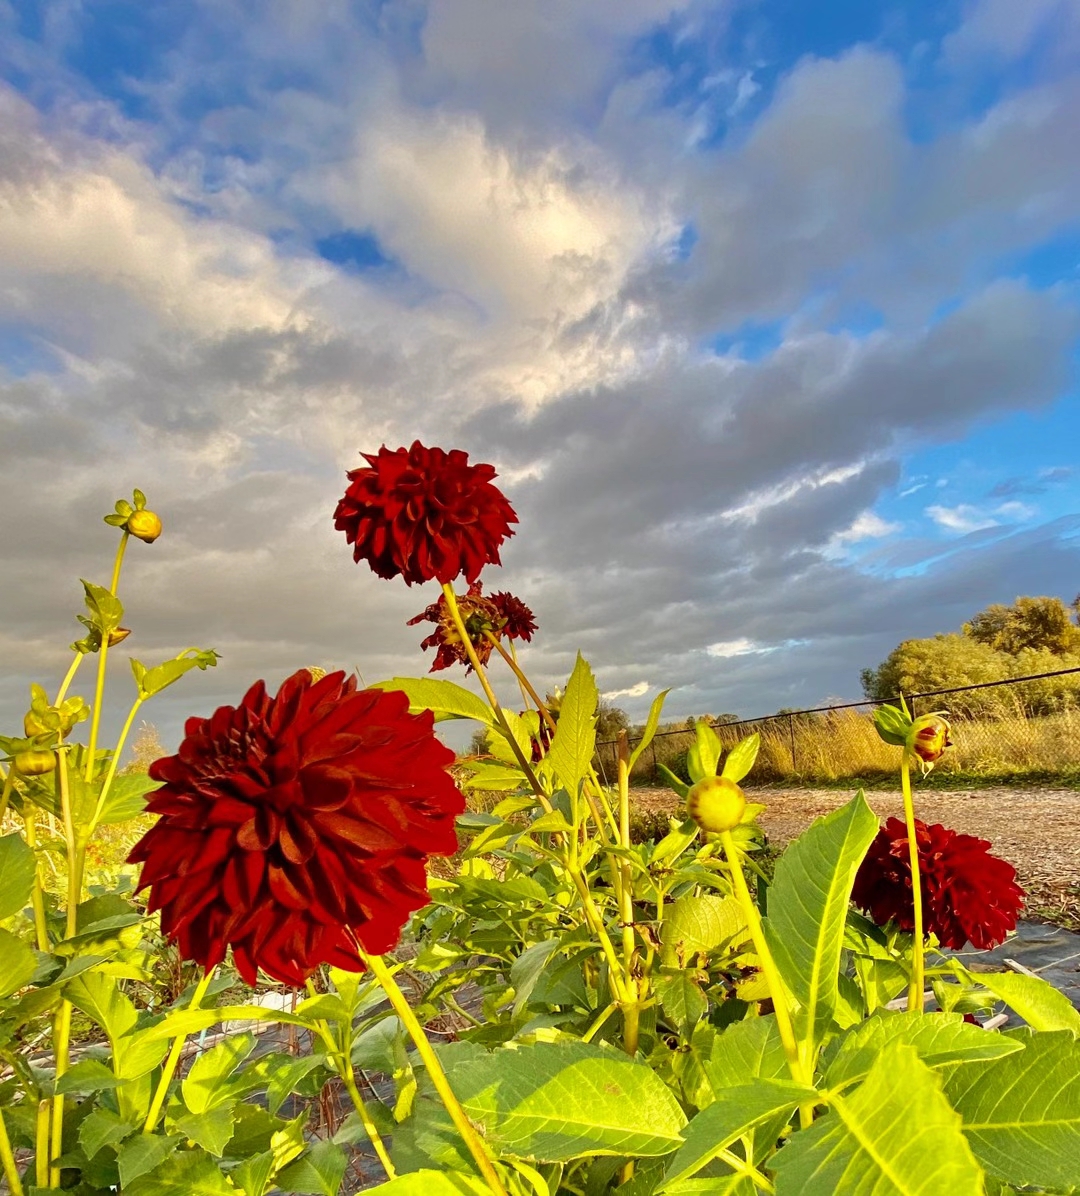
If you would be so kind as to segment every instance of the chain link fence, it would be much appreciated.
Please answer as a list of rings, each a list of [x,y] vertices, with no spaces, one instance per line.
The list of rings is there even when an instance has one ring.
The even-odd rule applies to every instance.
[[[904,696],[914,716],[944,710],[952,721],[954,746],[937,766],[940,771],[984,777],[1080,777],[1080,667]],[[726,749],[756,731],[761,735],[761,750],[750,782],[825,781],[893,774],[897,766],[895,750],[880,740],[873,725],[873,710],[887,700],[868,700],[730,721],[710,721]],[[634,768],[631,780],[637,784],[662,783],[661,764],[686,781],[685,756],[695,736],[691,726],[659,732]],[[613,784],[617,773],[617,744],[614,740],[597,743],[597,768],[605,782]],[[641,737],[630,737],[632,747]]]

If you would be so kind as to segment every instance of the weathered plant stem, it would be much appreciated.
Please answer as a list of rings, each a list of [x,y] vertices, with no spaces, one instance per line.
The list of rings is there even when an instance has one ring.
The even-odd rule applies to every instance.
[[[924,1010],[924,941],[922,896],[916,828],[910,777],[910,752],[905,749],[901,765],[902,788],[912,884],[913,923],[912,961],[908,999],[908,1010]]]
[[[174,1039],[164,1064],[162,1072],[143,1126],[143,1133],[149,1134],[154,1131],[162,1111],[169,1087],[176,1070],[187,1034],[181,1034]],[[212,979],[215,969],[211,968],[206,971],[196,987],[188,1008],[194,1010],[199,1008]]]
[[[355,1082],[355,1075],[347,1038],[351,1027],[344,1027],[342,1043],[336,1041],[325,1019],[318,1019],[315,1024],[316,1030],[326,1045],[366,1133],[389,1180],[396,1179],[396,1171],[380,1134],[364,1102]],[[318,994],[310,978],[306,983],[308,993],[314,999]]]
[[[494,1196],[508,1196],[496,1171],[488,1148],[466,1115],[451,1087],[443,1068],[411,1006],[381,956],[368,954],[360,948],[360,955],[386,995],[410,1036],[444,1105]]]
[[[24,1191],[19,1174],[3,1114],[3,1109],[0,1105],[0,1163],[2,1163],[3,1172],[12,1196],[23,1196]]]

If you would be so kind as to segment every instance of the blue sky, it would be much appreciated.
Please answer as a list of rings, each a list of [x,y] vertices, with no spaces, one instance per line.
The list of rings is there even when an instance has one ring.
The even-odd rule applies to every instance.
[[[904,637],[954,628],[977,608],[1035,589],[1071,599],[1080,588],[1077,519],[1080,514],[1080,162],[1080,10],[1072,0],[947,0],[943,3],[603,0],[170,1],[0,0],[0,501],[0,636],[12,671],[0,687],[0,714],[18,716],[27,684],[61,671],[78,593],[71,579],[104,569],[100,514],[134,484],[152,492],[171,533],[131,566],[130,600],[147,660],[202,641],[223,651],[222,668],[163,700],[156,721],[172,736],[189,707],[234,700],[256,675],[276,680],[303,664],[358,666],[367,678],[424,669],[406,619],[431,597],[360,576],[328,522],[345,470],[382,442],[453,442],[497,466],[523,519],[500,578],[535,607],[543,630],[528,663],[542,685],[557,684],[582,646],[602,680],[636,715],[660,686],[675,685],[671,712],[761,711],[858,693],[858,674]]]

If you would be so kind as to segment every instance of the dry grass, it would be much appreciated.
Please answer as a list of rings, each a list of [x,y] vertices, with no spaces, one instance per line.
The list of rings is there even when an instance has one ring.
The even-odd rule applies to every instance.
[[[762,735],[761,751],[749,783],[828,783],[896,777],[899,752],[879,739],[868,711],[849,710],[820,715],[764,720],[758,723],[716,728],[726,747],[756,730]],[[1023,708],[1003,706],[998,717],[956,718],[953,723],[954,745],[933,773],[936,782],[952,779],[1002,780],[1051,779],[1058,783],[1080,781],[1080,708],[1042,716],[1029,715]],[[685,778],[683,760],[694,736],[688,731],[654,739],[655,759]],[[654,783],[652,750],[648,749],[639,761],[632,778],[636,784]],[[612,773],[612,747],[601,744],[600,759],[609,778]]]

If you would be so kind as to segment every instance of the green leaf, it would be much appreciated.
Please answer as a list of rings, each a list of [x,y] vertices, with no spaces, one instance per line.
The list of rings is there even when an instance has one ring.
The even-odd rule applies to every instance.
[[[470,761],[467,766],[472,770],[470,776],[460,785],[464,789],[474,789],[490,791],[503,791],[518,788],[525,782],[525,775],[518,766],[505,763],[493,764],[480,761]]]
[[[33,951],[30,947],[8,931],[0,929],[0,998],[6,998],[27,985],[37,969],[37,960]]]
[[[199,1114],[206,1112],[234,1099],[236,1087],[228,1083],[233,1073],[251,1052],[255,1044],[255,1036],[249,1032],[229,1036],[197,1057],[180,1086],[184,1103],[189,1112]]]
[[[593,1155],[661,1156],[679,1147],[685,1117],[669,1089],[653,1070],[619,1052],[577,1042],[555,1042],[505,1049],[457,1064],[451,1069],[452,1084],[468,1116],[483,1127],[484,1136],[497,1153],[552,1162]]]
[[[137,1127],[124,1119],[110,1109],[98,1106],[91,1111],[80,1123],[78,1133],[79,1143],[88,1159],[92,1159],[104,1145],[115,1145],[135,1132]]]
[[[133,1004],[120,990],[114,978],[97,973],[79,975],[68,984],[65,995],[69,1001],[103,1028],[114,1046],[117,1040],[135,1026],[137,1013]]]
[[[218,659],[217,651],[189,648],[175,658],[148,669],[139,662],[133,659],[131,663],[141,699],[145,700],[157,694],[194,668],[204,671],[209,667],[216,666]]]
[[[179,1138],[142,1133],[123,1144],[118,1153],[117,1159],[122,1186],[126,1194],[129,1185],[138,1178],[152,1171],[175,1151],[179,1145]]]
[[[722,751],[722,745],[716,733],[706,719],[700,719],[695,724],[695,742],[687,751],[687,770],[693,782],[697,782],[707,777],[716,776],[718,764]]]
[[[774,1015],[747,1018],[728,1026],[712,1040],[709,1056],[701,1063],[714,1093],[718,1095],[723,1089],[740,1086],[755,1078],[774,1079],[788,1076],[789,1070],[782,1042]]]
[[[231,1181],[243,1190],[246,1196],[262,1196],[274,1172],[274,1161],[272,1152],[268,1150],[247,1157],[230,1174]]]
[[[664,764],[658,762],[657,767],[658,775],[664,780],[665,784],[673,790],[685,801],[690,791],[690,786],[685,783]]]
[[[736,898],[710,895],[695,896],[687,895],[676,900],[666,912],[661,928],[661,963],[668,967],[684,967],[696,955],[709,953],[746,928],[746,919]]]
[[[1080,1013],[1066,996],[1042,978],[1007,972],[1003,973],[979,973],[978,980],[1024,1019],[1033,1029],[1040,1031],[1069,1030],[1080,1035]]]
[[[1001,1059],[956,1069],[945,1080],[946,1095],[963,1118],[964,1131],[978,1160],[989,1170],[1015,1186],[1035,1185],[1058,1189],[1080,1185],[1080,1043],[1070,1031],[1025,1033],[1019,1040],[1026,1043],[1024,1050]]]
[[[490,1190],[485,1182],[459,1172],[425,1169],[398,1176],[393,1180],[368,1190],[373,1193],[380,1192],[387,1196],[488,1196]]]
[[[20,834],[15,833],[0,837],[0,921],[24,910],[30,900],[36,869],[35,855]]]
[[[237,1191],[212,1158],[199,1149],[178,1153],[159,1165],[149,1174],[131,1184],[124,1180],[121,1163],[122,1196],[236,1196]]]
[[[760,734],[756,732],[738,743],[730,752],[724,762],[721,774],[724,778],[738,783],[750,772],[757,758],[760,746]]]
[[[778,862],[769,892],[766,932],[783,979],[805,1011],[809,1030],[817,1042],[833,1018],[838,1004],[838,975],[846,918],[856,872],[879,826],[861,791],[849,803],[817,821],[789,846]]]
[[[275,1115],[288,1096],[293,1093],[308,1074],[325,1063],[325,1055],[319,1053],[294,1056],[270,1053],[260,1056],[247,1070],[265,1086],[268,1110]]]
[[[697,1022],[704,1017],[708,1009],[708,1001],[694,971],[678,970],[670,972],[663,972],[655,978],[654,984],[665,1015],[680,1031],[684,1036],[688,1036]]]
[[[436,722],[462,718],[468,718],[490,725],[494,724],[495,716],[491,708],[480,698],[470,691],[450,681],[425,678],[407,678],[395,677],[388,680],[375,683],[370,687],[389,691],[394,690],[404,692],[410,701],[410,711],[415,714],[427,710],[432,710]]]
[[[595,727],[599,693],[590,667],[579,653],[560,706],[558,723],[544,762],[555,774],[568,792],[574,792],[588,772],[594,755],[596,738]]]
[[[308,1023],[302,1017],[256,1005],[237,1005],[206,1009],[183,1009],[169,1013],[160,1022],[140,1032],[147,1041],[163,1041],[182,1035],[199,1032],[224,1021],[269,1021],[308,1027]]]
[[[553,953],[558,950],[560,940],[553,938],[535,943],[524,950],[514,961],[511,967],[509,980],[515,991],[513,1011],[515,1016],[526,1006],[539,978],[547,965]]]
[[[636,763],[652,741],[658,728],[664,702],[671,689],[666,689],[661,691],[653,701],[648,716],[641,739],[629,756],[629,771],[632,771]]]
[[[813,1089],[783,1081],[759,1079],[752,1083],[721,1090],[715,1102],[691,1119],[684,1132],[684,1142],[668,1166],[660,1192],[667,1192],[670,1186],[693,1175],[717,1156],[720,1152],[761,1122],[783,1113],[789,1116],[801,1102],[821,1100]]]
[[[233,1135],[234,1125],[233,1103],[219,1104],[201,1113],[186,1113],[172,1119],[172,1127],[212,1155],[220,1158]]]
[[[574,829],[560,810],[554,810],[540,815],[529,823],[526,829],[529,833],[536,832],[572,833]]]
[[[826,1072],[826,1083],[830,1088],[849,1084],[867,1074],[877,1057],[888,1043],[900,1042],[913,1047],[926,1065],[932,1067],[970,1063],[999,1058],[1022,1049],[1022,1043],[964,1022],[962,1014],[940,1012],[927,1016],[917,1011],[893,1012],[884,1011],[856,1026],[845,1035]]]
[[[862,1085],[849,1096],[832,1095],[830,1112],[797,1134],[770,1160],[776,1175],[776,1196],[942,1196],[984,1196],[983,1175],[960,1128],[960,1119],[943,1096],[939,1076],[919,1060],[914,1048],[895,1041],[886,1046]]]
[[[118,628],[123,616],[123,605],[110,591],[87,581],[82,580],[85,592],[85,603],[90,613],[91,626],[104,636]]]
[[[72,1066],[56,1083],[56,1093],[90,1093],[112,1089],[121,1085],[124,1081],[116,1076],[110,1068],[97,1059],[83,1059]]]
[[[99,825],[111,825],[128,821],[143,814],[146,808],[145,796],[158,789],[161,783],[153,780],[145,774],[133,773],[114,777],[106,796],[99,819]]]
[[[337,1196],[347,1164],[347,1157],[341,1147],[328,1139],[317,1143],[307,1152],[278,1174],[274,1183],[285,1192],[312,1194],[316,1196]]]

